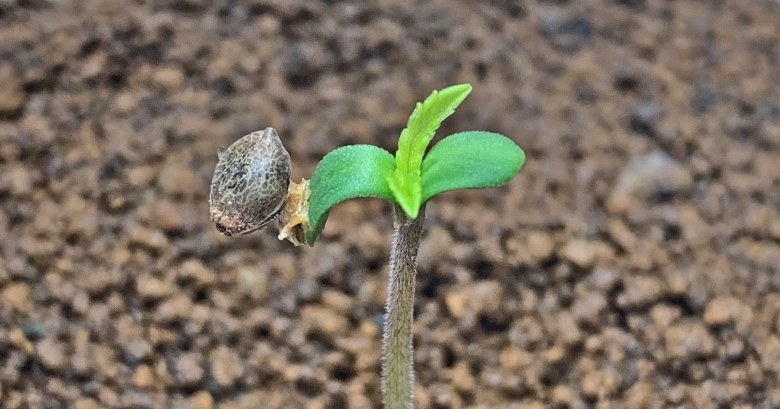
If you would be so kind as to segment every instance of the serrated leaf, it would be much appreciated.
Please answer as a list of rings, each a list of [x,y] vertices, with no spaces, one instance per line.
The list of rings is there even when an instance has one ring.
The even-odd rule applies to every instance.
[[[417,104],[409,119],[406,127],[401,133],[395,159],[395,170],[389,180],[389,185],[398,203],[410,217],[416,218],[422,201],[421,174],[421,166],[425,152],[436,131],[444,120],[452,114],[473,89],[468,83],[451,86],[439,91],[433,91],[431,95],[422,102]]]
[[[525,161],[525,153],[514,141],[500,134],[481,131],[471,131],[453,134],[443,139],[435,145],[425,157],[422,166],[422,203],[443,192],[460,189],[496,187],[506,183],[519,171]]]
[[[329,211],[334,206],[346,200],[359,197],[374,197],[395,201],[387,181],[395,166],[393,156],[388,152],[375,146],[367,145],[352,145],[339,148],[327,154],[318,164],[312,176],[309,186],[310,190],[309,207],[308,213],[310,226],[306,234],[306,240],[309,245],[313,245],[325,225]]]

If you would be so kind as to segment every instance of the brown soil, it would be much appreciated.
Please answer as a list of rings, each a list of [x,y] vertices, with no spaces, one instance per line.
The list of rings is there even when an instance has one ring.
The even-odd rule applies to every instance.
[[[7,408],[378,408],[380,324],[385,294],[385,263],[392,226],[389,205],[378,201],[352,201],[335,209],[316,248],[293,248],[269,230],[238,238],[222,238],[208,220],[207,195],[217,150],[252,130],[277,127],[293,158],[295,177],[308,176],[323,153],[347,143],[373,143],[391,150],[414,102],[438,87],[468,81],[475,91],[442,131],[485,129],[506,133],[525,148],[530,161],[507,188],[443,195],[429,204],[421,252],[415,330],[419,408],[780,408],[780,4],[775,0],[675,1],[334,1],[272,0],[234,1],[156,0],[144,1],[0,0],[0,406]]]

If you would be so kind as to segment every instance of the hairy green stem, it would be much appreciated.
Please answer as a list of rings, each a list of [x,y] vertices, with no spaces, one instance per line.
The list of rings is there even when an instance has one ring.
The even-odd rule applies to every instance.
[[[416,219],[410,219],[403,209],[396,205],[394,211],[394,225],[395,229],[390,256],[388,279],[388,290],[382,352],[382,383],[383,403],[385,409],[412,409],[414,405],[414,381],[412,327],[416,272],[416,258],[421,238],[424,219],[424,204]]]

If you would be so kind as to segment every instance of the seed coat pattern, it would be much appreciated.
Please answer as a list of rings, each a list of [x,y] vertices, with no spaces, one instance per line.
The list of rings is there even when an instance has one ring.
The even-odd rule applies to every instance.
[[[226,149],[219,149],[218,160],[212,180],[209,200],[210,208],[210,218],[216,225],[217,230],[226,235],[245,234],[261,229],[274,220],[284,207],[290,180],[290,157],[283,145],[275,129],[269,127],[262,131],[253,132],[242,137]]]

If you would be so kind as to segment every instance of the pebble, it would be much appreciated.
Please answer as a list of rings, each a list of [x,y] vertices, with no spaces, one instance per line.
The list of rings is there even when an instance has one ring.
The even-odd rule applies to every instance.
[[[179,206],[168,200],[160,200],[155,203],[152,213],[152,226],[166,232],[174,232],[181,231],[185,225],[184,215]]]
[[[148,328],[148,333],[147,337],[150,343],[156,346],[164,346],[172,344],[176,341],[177,337],[178,331],[173,329],[166,326],[159,326],[153,325]]]
[[[29,286],[23,282],[16,282],[5,286],[0,293],[0,302],[4,307],[17,312],[25,313],[29,312],[32,306]]]
[[[564,385],[558,385],[555,386],[552,392],[552,402],[554,407],[569,408],[573,406],[577,400],[577,394],[571,387]]]
[[[476,387],[476,381],[468,365],[464,362],[459,362],[450,370],[450,374],[453,384],[458,391],[462,393],[472,393]]]
[[[155,84],[160,87],[167,90],[175,90],[181,87],[184,81],[184,74],[180,68],[174,67],[161,67],[154,71],[152,78]]]
[[[592,28],[591,24],[586,18],[566,16],[564,13],[556,11],[549,11],[542,14],[541,18],[538,24],[538,28],[541,34],[546,38],[555,49],[565,53],[569,53],[577,51],[591,42],[592,35]]]
[[[630,116],[629,124],[632,131],[650,137],[656,136],[656,132],[655,128],[657,123],[662,119],[664,113],[662,106],[653,101],[643,101],[634,108]]]
[[[73,297],[71,301],[71,306],[74,312],[78,314],[83,316],[89,311],[90,303],[88,294],[84,291],[78,291]]]
[[[262,271],[258,271],[258,267],[251,265],[243,265],[236,268],[236,275],[239,286],[241,292],[256,300],[262,300],[268,293],[269,288],[268,275]],[[302,280],[298,284],[299,289],[303,290],[301,295],[305,295],[307,288],[306,280]],[[315,294],[313,285],[308,285],[308,295],[313,298]]]
[[[212,284],[216,281],[216,277],[213,271],[204,265],[202,261],[195,259],[190,259],[181,264],[176,271],[177,277],[180,280],[192,280],[196,285],[205,287]]]
[[[635,206],[641,206],[662,195],[683,193],[693,187],[693,178],[688,169],[676,161],[665,152],[657,150],[643,156],[636,158],[625,165],[621,171],[607,201],[607,206],[610,211],[619,213],[624,212]]]
[[[644,382],[638,382],[625,391],[624,405],[621,407],[630,408],[645,408],[650,406],[657,398],[658,392],[654,390],[651,384]],[[698,405],[695,407],[704,407]]]
[[[698,86],[694,89],[694,93],[691,99],[692,108],[698,113],[703,113],[711,110],[718,102],[719,96],[716,90],[709,86]]]
[[[133,378],[133,384],[137,387],[143,389],[149,388],[153,385],[155,381],[153,372],[149,366],[142,364],[137,367],[134,373]]]
[[[599,371],[597,378],[600,382],[602,393],[609,395],[616,393],[621,387],[623,383],[623,377],[618,369],[612,366],[609,366]]]
[[[717,344],[713,337],[701,323],[695,322],[684,322],[667,328],[664,334],[665,349],[670,357],[689,360],[710,357],[715,353]]]
[[[615,288],[619,281],[617,273],[611,269],[603,269],[595,269],[592,274],[588,276],[587,283],[595,289],[606,292]]]
[[[429,271],[436,267],[440,261],[438,255],[446,253],[454,244],[452,236],[448,230],[440,226],[432,226],[427,233],[427,237],[421,242],[417,258],[418,266],[418,270],[423,271]]]
[[[347,315],[351,311],[353,302],[351,297],[344,293],[332,289],[328,289],[322,292],[322,301],[325,306],[343,315]]]
[[[99,400],[105,404],[105,406],[112,407],[117,407],[119,404],[119,397],[116,391],[109,387],[104,386],[99,389],[98,396]]]
[[[282,395],[273,393],[269,390],[265,389],[257,389],[241,395],[237,400],[220,405],[220,409],[242,409],[265,408],[274,409],[292,406],[289,397]]]
[[[564,311],[554,316],[554,328],[552,332],[558,340],[568,346],[577,345],[582,339],[582,334],[572,315],[568,312]]]
[[[347,318],[337,313],[330,309],[312,305],[306,305],[301,312],[301,323],[307,331],[321,332],[326,335],[333,336],[345,333],[349,327],[349,323]]]
[[[215,382],[222,387],[230,387],[239,379],[243,376],[245,371],[242,360],[239,355],[232,350],[224,346],[220,346],[211,351],[210,360],[211,374]]]
[[[105,408],[93,399],[89,398],[81,398],[74,402],[73,407],[75,409],[102,409]]]
[[[70,368],[74,374],[80,377],[85,377],[89,375],[93,369],[91,359],[88,348],[85,346],[80,347],[76,345],[74,353],[70,356]]]
[[[143,301],[153,301],[163,299],[173,295],[175,291],[175,286],[169,281],[144,274],[136,277],[136,290]]]
[[[576,321],[580,323],[595,326],[600,322],[602,312],[607,308],[607,300],[603,294],[599,292],[588,292],[577,297],[572,305],[571,310]]]
[[[193,409],[212,409],[214,406],[214,399],[212,395],[207,391],[198,391],[191,396],[189,400],[190,402],[190,407]]]
[[[532,363],[534,359],[533,355],[517,347],[509,346],[502,350],[499,356],[499,360],[501,367],[507,370],[514,371],[526,367]]]
[[[617,299],[618,305],[625,308],[640,308],[648,305],[654,302],[663,294],[663,288],[661,280],[653,277],[637,276],[624,278],[624,289]]]
[[[32,343],[25,335],[23,331],[19,328],[14,328],[8,332],[8,340],[13,347],[29,356],[34,354],[34,347]]]
[[[371,408],[372,402],[364,391],[351,391],[347,393],[347,400],[348,398],[347,407],[350,409]],[[419,392],[424,388],[417,388],[415,391],[415,401],[419,408],[430,407],[425,405],[425,402],[429,402],[429,397],[423,392]]]
[[[110,378],[116,377],[119,371],[119,365],[116,360],[116,352],[108,346],[101,344],[95,345],[92,350],[91,361],[94,366],[103,377]]]
[[[3,67],[0,71],[0,96],[0,118],[9,118],[18,115],[24,108],[27,97],[23,85],[17,76],[13,74],[11,67]]]
[[[466,285],[467,286],[449,291],[445,296],[445,303],[449,312],[454,318],[458,319],[462,318],[468,314],[493,314],[499,312],[503,301],[503,289],[497,281],[482,281]]]
[[[189,296],[182,294],[178,294],[166,300],[158,307],[157,312],[158,317],[163,321],[171,321],[184,318],[188,316],[192,307],[192,302]]]
[[[566,357],[567,353],[566,348],[559,344],[557,344],[545,350],[542,354],[544,361],[550,364],[556,364],[562,361]]]
[[[128,170],[126,177],[129,184],[134,187],[142,187],[147,186],[152,183],[155,177],[155,171],[153,167],[148,165],[142,165],[140,166],[134,167]]]
[[[770,407],[780,407],[780,386],[775,386],[770,389],[767,394],[768,395],[768,399],[770,403]]]
[[[106,72],[106,54],[103,52],[97,52],[88,58],[82,63],[83,65],[80,73],[83,79],[85,80],[96,81],[100,74]]]
[[[120,403],[120,407],[131,408],[152,408],[156,406],[153,397],[149,393],[130,389],[122,392],[119,398]]]
[[[544,330],[538,317],[526,315],[515,320],[509,333],[509,339],[512,343],[525,348],[541,342],[545,336]]]
[[[657,304],[652,307],[650,311],[650,315],[654,324],[660,328],[665,328],[667,327],[678,318],[681,316],[681,312],[679,308],[665,304]]]
[[[157,179],[157,183],[162,192],[173,195],[183,195],[190,196],[197,193],[198,189],[204,188],[196,182],[195,173],[185,164],[175,160],[171,159],[164,164],[159,173]]]
[[[301,41],[293,44],[288,48],[285,64],[285,73],[287,81],[294,87],[307,87],[313,84],[316,80],[325,64],[328,57],[326,51],[319,42],[305,42]]]
[[[597,375],[593,373],[589,372],[586,375],[581,377],[580,384],[580,389],[584,396],[588,399],[593,400],[597,399],[602,392],[603,388],[602,387],[601,381]]]
[[[752,317],[749,309],[745,307],[739,299],[729,296],[725,296],[715,298],[706,304],[703,317],[705,323],[710,326],[720,326],[732,323],[736,320],[742,320],[749,321]],[[747,322],[741,324],[746,326]]]
[[[550,258],[554,252],[555,248],[555,243],[550,234],[537,231],[533,231],[528,234],[527,241],[527,248],[529,256],[533,262],[541,262]]]
[[[455,391],[453,386],[442,383],[434,383],[429,388],[434,408],[442,407],[443,408],[459,408],[463,407],[463,404],[459,394]]]
[[[69,381],[66,385],[64,380],[60,378],[53,378],[48,381],[46,385],[46,393],[51,396],[63,401],[72,401],[80,397],[80,388]]]
[[[201,355],[196,353],[185,353],[178,357],[175,361],[173,368],[173,378],[176,385],[180,387],[190,387],[198,385],[204,379],[204,371],[200,363],[201,361]]]
[[[0,191],[9,191],[14,197],[23,197],[32,193],[34,186],[33,176],[30,171],[22,167],[16,167],[4,171],[4,178],[0,179]]]
[[[159,359],[152,367],[154,374],[158,384],[165,386],[170,386],[174,384],[173,376],[170,371],[169,364],[165,360]]]
[[[572,263],[581,268],[586,269],[591,267],[595,264],[599,250],[599,246],[595,243],[588,241],[577,239],[573,239],[567,243],[560,249],[558,253],[560,257]]]
[[[744,341],[740,339],[733,339],[728,341],[725,345],[724,350],[725,356],[729,359],[735,361],[743,359],[746,350]]]
[[[153,351],[149,342],[144,339],[137,338],[135,339],[121,339],[120,344],[124,353],[124,359],[129,362],[136,363],[150,357]]]
[[[611,218],[607,224],[607,232],[614,241],[623,249],[627,251],[631,251],[636,248],[637,242],[638,240],[635,234],[631,231],[629,227],[619,219],[615,218]]]
[[[45,338],[38,342],[35,347],[37,356],[42,365],[49,370],[57,372],[63,370],[67,362],[63,344],[62,343],[51,338]]]
[[[520,409],[546,409],[548,408],[544,403],[537,400],[526,400],[518,404],[517,408]]]
[[[757,349],[760,357],[762,366],[768,371],[774,373],[775,375],[780,374],[780,336],[775,335],[769,337],[759,344],[756,349]]]
[[[137,225],[131,229],[128,234],[130,242],[154,251],[160,252],[168,248],[170,244],[168,239],[160,230],[152,229],[138,225]]]

